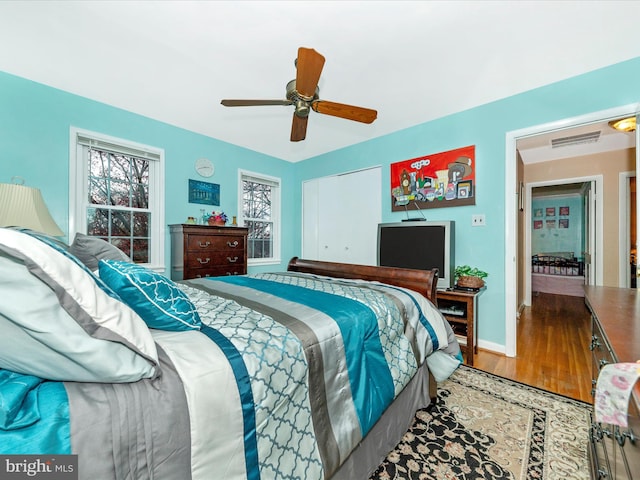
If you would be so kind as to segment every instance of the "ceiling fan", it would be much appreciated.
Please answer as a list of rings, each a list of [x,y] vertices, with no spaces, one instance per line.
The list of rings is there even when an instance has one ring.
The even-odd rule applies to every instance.
[[[296,78],[288,83],[286,87],[286,99],[280,100],[246,100],[224,99],[221,104],[228,107],[278,105],[295,105],[290,140],[294,142],[304,140],[306,136],[308,117],[310,110],[319,113],[370,124],[377,118],[377,111],[371,109],[327,101],[319,99],[319,92],[318,83],[325,61],[324,57],[313,49],[299,47],[296,62]]]

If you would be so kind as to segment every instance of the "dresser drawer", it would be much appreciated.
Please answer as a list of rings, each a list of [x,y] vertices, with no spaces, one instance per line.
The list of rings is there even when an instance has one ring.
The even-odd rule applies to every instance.
[[[171,239],[171,278],[175,280],[186,280],[192,278],[210,277],[230,275],[241,275],[247,273],[247,241],[248,229],[240,227],[219,227],[181,224],[183,225],[170,225]]]
[[[242,265],[230,265],[226,266],[219,266],[200,268],[187,268],[185,271],[185,279],[192,278],[198,278],[213,277],[233,275],[242,275],[246,273],[246,268]]]
[[[636,400],[632,396],[629,406],[629,427],[623,428],[615,425],[603,424],[592,421],[590,436],[591,446],[590,453],[592,469],[592,479],[640,480],[640,421]]]
[[[227,251],[219,251],[211,250],[209,251],[205,251],[191,252],[185,259],[185,268],[193,269],[200,268],[209,268],[213,266],[218,266],[222,267],[231,266],[244,265],[244,261],[242,251],[235,251],[231,250]]]
[[[207,235],[195,235],[189,234],[186,240],[186,247],[188,252],[215,251],[244,251],[245,247],[245,240],[244,236],[234,235],[206,236]]]
[[[622,457],[625,473],[629,479],[640,480],[640,418],[637,406],[638,405],[632,395],[629,407],[629,424],[627,428],[616,427],[614,435],[618,444],[621,445]]]
[[[606,341],[606,339],[598,322],[596,321],[592,321],[592,336],[590,348],[592,352],[593,366],[592,372],[595,381],[599,371],[604,365],[615,362],[614,356],[609,347]]]

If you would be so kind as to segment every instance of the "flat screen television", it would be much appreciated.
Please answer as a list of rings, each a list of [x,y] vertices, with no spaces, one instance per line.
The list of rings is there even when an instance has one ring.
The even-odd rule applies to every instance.
[[[377,254],[377,265],[428,270],[435,268],[439,269],[438,289],[446,289],[454,286],[455,248],[454,221],[408,221],[395,223],[383,223],[378,225]]]

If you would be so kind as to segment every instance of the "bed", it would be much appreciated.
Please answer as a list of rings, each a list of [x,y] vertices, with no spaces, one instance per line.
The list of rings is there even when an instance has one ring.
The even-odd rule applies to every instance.
[[[460,350],[452,330],[434,305],[437,272],[321,262],[292,258],[286,271],[175,282],[130,261],[104,241],[78,235],[70,246],[28,230],[0,228],[0,454],[45,455],[55,463],[55,456],[76,455],[80,479],[257,479],[262,478],[367,479],[408,428],[417,409],[429,406],[435,396],[435,382],[446,378],[461,364]]]
[[[574,256],[574,252],[550,252],[548,253],[540,253],[532,255],[532,292],[552,293],[555,294],[575,296],[584,296],[584,262]]]

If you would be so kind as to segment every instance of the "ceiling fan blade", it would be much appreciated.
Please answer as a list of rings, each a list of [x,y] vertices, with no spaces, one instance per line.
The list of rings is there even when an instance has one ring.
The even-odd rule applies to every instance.
[[[304,117],[300,117],[294,113],[293,117],[291,135],[290,140],[293,142],[304,140],[306,136],[307,125],[308,121],[308,116]]]
[[[312,103],[311,106],[314,111],[320,113],[369,124],[373,122],[377,117],[377,111],[371,109],[322,100],[317,100]]]
[[[224,106],[230,107],[247,106],[262,106],[277,105],[281,105],[285,106],[292,105],[292,101],[288,100],[245,100],[229,99],[225,99],[220,102]]]
[[[297,69],[296,78],[296,90],[300,95],[309,99],[314,97],[318,83],[325,61],[325,57],[320,54],[313,49],[301,47],[298,50],[298,55],[296,65]]]

